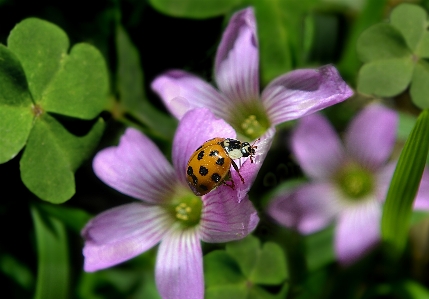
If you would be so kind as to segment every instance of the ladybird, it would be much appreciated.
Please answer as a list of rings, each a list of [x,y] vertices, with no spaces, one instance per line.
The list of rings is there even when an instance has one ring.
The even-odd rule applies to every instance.
[[[256,146],[251,145],[247,142],[243,142],[234,139],[217,137],[207,141],[194,152],[188,161],[186,173],[188,183],[190,187],[197,196],[205,195],[230,178],[230,169],[231,164],[237,172],[243,184],[244,182],[244,178],[240,175],[239,170],[236,164],[233,160],[242,158],[243,157],[250,157],[252,164],[255,153]],[[232,186],[228,185],[234,189],[234,183],[232,180]]]

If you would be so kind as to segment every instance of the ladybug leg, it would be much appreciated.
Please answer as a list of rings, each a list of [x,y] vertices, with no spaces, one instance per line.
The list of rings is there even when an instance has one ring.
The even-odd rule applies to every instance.
[[[223,184],[233,189],[234,191],[235,189],[235,184],[233,180],[231,179],[230,180],[227,180],[231,182],[231,184],[227,184],[225,180],[224,179]],[[229,177],[231,178],[231,175],[230,170],[228,176]]]
[[[261,138],[259,138],[255,140],[251,146],[252,150],[253,148],[254,153],[255,151],[258,147],[259,146],[254,145],[261,140],[259,139]],[[252,163],[254,163],[254,159],[253,161],[254,155],[250,155],[251,164]]]
[[[239,172],[239,170],[236,164],[232,159],[231,161],[234,168],[237,172],[243,184],[245,183],[244,179],[243,178]]]

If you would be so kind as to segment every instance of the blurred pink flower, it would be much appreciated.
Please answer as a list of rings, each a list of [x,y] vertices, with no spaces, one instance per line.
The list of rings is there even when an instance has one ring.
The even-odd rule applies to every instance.
[[[272,81],[260,95],[259,74],[259,53],[256,23],[253,8],[250,7],[237,12],[232,16],[224,32],[216,54],[214,69],[214,75],[217,89],[197,76],[181,70],[170,70],[156,78],[152,83],[152,88],[160,97],[169,111],[180,120],[186,112],[197,107],[208,107],[216,116],[221,118],[234,127],[240,138],[250,141],[260,138],[257,145],[262,161],[270,148],[276,125],[286,121],[296,119],[345,100],[352,96],[353,92],[342,79],[335,67],[329,65],[316,69],[304,69],[296,70],[280,76]],[[253,166],[260,167],[260,162]]]
[[[135,129],[129,127],[121,138],[119,145],[102,150],[96,156],[93,162],[94,171],[101,180],[113,188],[140,201],[113,208],[104,212],[92,219],[81,232],[86,242],[83,250],[84,258],[84,270],[90,272],[110,267],[134,257],[160,243],[157,256],[155,274],[156,283],[162,298],[167,299],[193,298],[204,299],[204,287],[201,240],[205,242],[226,242],[243,238],[254,230],[259,220],[257,213],[246,194],[222,185],[203,197],[196,197],[189,188],[185,178],[187,161],[193,152],[207,140],[216,137],[226,137],[235,138],[235,131],[222,120],[218,119],[207,109],[195,109],[184,115],[175,134],[172,157],[173,167],[166,159],[152,141]],[[253,175],[250,161],[243,164],[240,172],[245,180]],[[240,181],[236,172],[231,169],[233,180]]]
[[[323,116],[315,114],[301,119],[291,138],[292,150],[305,174],[310,178],[310,182],[275,196],[268,208],[268,212],[276,221],[285,226],[294,228],[304,234],[309,234],[317,231],[335,221],[335,252],[340,263],[347,264],[353,263],[376,245],[380,237],[381,208],[397,162],[387,163],[395,143],[398,118],[394,111],[379,105],[370,105],[353,119],[345,135],[344,146],[330,124]],[[429,209],[429,174],[426,169],[414,205],[415,209]]]

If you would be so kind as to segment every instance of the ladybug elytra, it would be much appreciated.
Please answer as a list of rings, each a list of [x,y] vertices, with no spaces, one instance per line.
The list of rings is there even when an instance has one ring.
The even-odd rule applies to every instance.
[[[242,158],[243,157],[250,157],[252,164],[255,153],[256,146],[251,145],[247,142],[243,142],[234,139],[217,137],[207,141],[194,152],[188,162],[186,173],[189,186],[197,196],[205,195],[227,180],[230,176],[230,169],[231,164],[237,172],[242,182],[244,183],[244,178],[240,175],[239,170],[236,164],[233,160]],[[234,181],[230,187],[234,188]]]

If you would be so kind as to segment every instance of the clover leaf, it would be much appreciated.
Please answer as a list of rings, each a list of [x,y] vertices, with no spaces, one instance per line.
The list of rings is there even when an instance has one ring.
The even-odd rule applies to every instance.
[[[207,18],[214,17],[227,13],[233,8],[238,6],[244,1],[240,0],[207,0],[203,1],[195,0],[184,0],[180,1],[170,0],[149,0],[149,4],[154,8],[163,13],[171,16],[198,19],[203,19]]]
[[[226,250],[216,250],[208,254],[204,258],[205,280],[207,287],[206,298],[220,298],[224,299],[231,298],[284,298],[287,291],[287,286],[284,282],[287,276],[286,263],[283,251],[278,245],[272,242],[267,242],[261,247],[260,241],[255,237],[249,236],[244,239],[235,242],[231,242],[226,245]],[[282,288],[278,294],[271,294],[259,285],[280,285],[283,284]]]
[[[78,120],[94,120],[106,105],[109,88],[107,70],[103,57],[97,49],[88,44],[82,43],[74,45],[68,54],[69,41],[65,32],[52,23],[35,18],[28,18],[17,24],[8,37],[7,46],[0,45],[0,163],[4,163],[16,156],[21,149],[25,147],[20,163],[21,177],[25,185],[40,198],[55,203],[60,203],[69,199],[75,193],[74,172],[92,152],[102,134],[104,126],[102,119],[92,121],[93,125],[85,136],[76,136],[67,130],[56,117],[61,116],[80,126],[85,124]]]
[[[364,64],[360,70],[357,88],[363,93],[381,97],[388,97],[395,96],[404,91],[410,86],[410,92],[413,103],[422,109],[429,108],[429,89],[425,83],[429,77],[428,63],[425,58],[429,58],[429,37],[427,14],[424,9],[416,5],[403,3],[394,8],[390,16],[390,23],[383,23],[374,25],[361,34],[357,43],[357,52]]]

